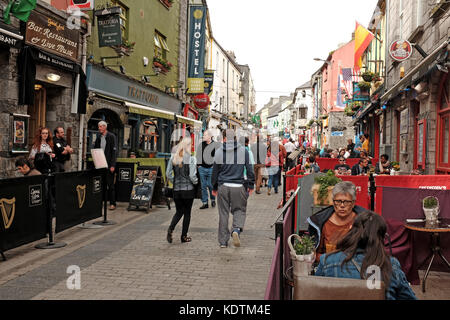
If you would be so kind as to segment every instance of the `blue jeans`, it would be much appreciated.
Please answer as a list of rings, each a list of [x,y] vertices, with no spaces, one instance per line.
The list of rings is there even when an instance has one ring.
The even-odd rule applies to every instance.
[[[270,190],[273,186],[276,192],[278,192],[279,180],[279,176],[280,168],[278,167],[276,168],[269,168],[272,169],[268,172],[271,174],[269,176],[268,187]],[[275,170],[275,172],[271,171],[274,170]]]
[[[208,202],[208,187],[209,189],[209,193],[211,200],[211,201],[215,201],[215,198],[212,193],[213,189],[211,180],[212,178],[212,174],[213,168],[205,168],[200,166],[198,169],[201,181],[202,197],[202,202],[205,204],[209,203]]]

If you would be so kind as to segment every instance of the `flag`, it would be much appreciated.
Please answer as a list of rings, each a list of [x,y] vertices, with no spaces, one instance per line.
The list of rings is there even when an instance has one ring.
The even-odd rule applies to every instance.
[[[344,88],[342,85],[343,83],[342,78],[342,74],[338,75],[338,84],[337,97],[336,106],[340,108],[344,108],[345,106],[343,102],[346,99],[342,99],[345,97],[345,94],[342,92]]]
[[[27,22],[30,14],[33,9],[35,9],[37,0],[10,0],[9,4],[6,7],[4,11],[4,20],[7,24],[11,24],[10,18],[10,14],[12,14],[20,20],[24,22]]]
[[[367,49],[371,42],[375,37],[372,33],[357,22],[356,21],[355,40],[355,69],[359,70],[362,66],[362,56],[366,49]]]

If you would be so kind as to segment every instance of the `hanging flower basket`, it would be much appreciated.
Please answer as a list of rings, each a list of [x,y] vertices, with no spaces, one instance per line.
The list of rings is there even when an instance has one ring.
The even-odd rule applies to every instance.
[[[358,86],[362,92],[366,92],[370,90],[371,86],[371,83],[370,82],[362,81],[358,83]]]
[[[367,71],[362,74],[362,78],[363,78],[365,82],[372,82],[375,76],[375,73],[374,73],[370,71]]]

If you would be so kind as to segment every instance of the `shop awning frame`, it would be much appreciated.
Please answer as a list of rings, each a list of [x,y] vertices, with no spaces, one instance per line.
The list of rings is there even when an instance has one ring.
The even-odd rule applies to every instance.
[[[138,114],[141,115],[154,117],[171,120],[175,120],[175,114],[167,111],[153,108],[125,101],[126,102],[124,102],[130,113]]]
[[[183,116],[177,115],[177,120],[180,124],[181,123],[189,125],[196,127],[200,127],[201,128],[203,124],[201,121],[196,120],[189,118]]]

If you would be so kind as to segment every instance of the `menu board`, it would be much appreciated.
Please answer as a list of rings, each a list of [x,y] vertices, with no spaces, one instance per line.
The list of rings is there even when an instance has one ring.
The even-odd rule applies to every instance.
[[[133,205],[139,207],[141,206],[149,208],[151,204],[157,178],[158,174],[158,168],[152,167],[141,167],[137,167],[136,176],[131,193],[129,205]]]

